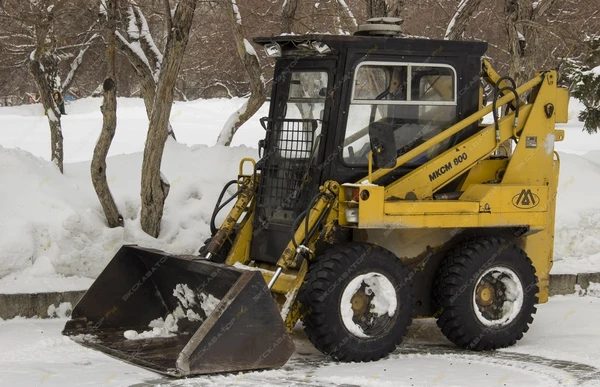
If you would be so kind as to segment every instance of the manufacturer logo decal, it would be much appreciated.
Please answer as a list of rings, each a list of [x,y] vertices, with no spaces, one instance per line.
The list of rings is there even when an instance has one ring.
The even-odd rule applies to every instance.
[[[512,202],[515,207],[523,209],[529,209],[534,208],[538,204],[540,200],[538,195],[534,194],[530,189],[523,189],[521,192],[513,197]]]

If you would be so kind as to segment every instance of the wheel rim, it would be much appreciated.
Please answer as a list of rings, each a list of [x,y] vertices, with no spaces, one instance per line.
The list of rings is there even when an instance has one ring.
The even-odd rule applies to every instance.
[[[512,269],[502,266],[490,267],[480,275],[474,286],[472,300],[475,313],[479,322],[488,327],[501,328],[508,325],[515,320],[522,308],[524,297],[523,286],[518,276]]]
[[[343,324],[347,330],[355,336],[361,338],[366,338],[380,335],[389,330],[392,325],[392,321],[398,307],[398,300],[395,289],[391,281],[383,274],[373,272],[360,275],[352,279],[344,289],[340,303],[340,309]]]

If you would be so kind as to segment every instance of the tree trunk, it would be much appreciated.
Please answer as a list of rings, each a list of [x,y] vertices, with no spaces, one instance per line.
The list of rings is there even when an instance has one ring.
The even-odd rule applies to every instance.
[[[91,176],[93,185],[106,217],[108,225],[111,228],[123,226],[123,218],[119,212],[118,208],[110,191],[106,177],[106,158],[115,133],[117,120],[116,115],[117,104],[116,95],[116,79],[115,60],[116,40],[115,31],[116,27],[115,20],[115,15],[117,11],[117,0],[106,0],[107,13],[106,18],[106,42],[107,76],[103,83],[103,105],[100,107],[103,115],[103,126],[98,140],[95,146],[92,160],[90,168]]]
[[[520,22],[521,18],[522,8],[521,0],[506,0],[504,12],[505,12],[505,23],[508,40],[508,50],[510,55],[509,64],[509,76],[515,80],[519,85],[524,78],[523,74],[525,71],[524,67],[526,42]]]
[[[444,39],[451,40],[462,40],[466,28],[473,19],[472,18],[474,13],[478,8],[482,1],[483,0],[461,0],[455,13],[449,24],[448,24]]]
[[[175,85],[187,44],[197,1],[193,0],[179,0],[172,23],[172,28],[167,39],[166,47],[150,118],[148,134],[143,155],[141,191],[141,227],[148,234],[154,237],[158,237],[164,208],[164,204],[170,188],[169,183],[164,180],[160,171],[162,157],[166,140],[169,134],[167,129],[173,101]]]
[[[281,29],[281,33],[292,33],[295,20],[295,15],[297,8],[298,0],[284,0],[284,5],[282,10]]]
[[[533,74],[535,70],[534,66],[536,54],[541,50],[548,49],[544,44],[545,40],[540,38],[543,25],[539,20],[557,4],[557,0],[542,0],[534,2],[523,0],[505,0],[505,6],[504,10],[505,16],[510,58],[509,67],[509,75],[516,81],[517,85],[521,84],[529,79]]]
[[[392,0],[390,5],[389,7],[388,16],[391,17],[400,17],[406,5],[406,0]]]
[[[33,78],[39,93],[41,102],[48,120],[51,134],[51,161],[57,165],[61,173],[63,172],[63,161],[64,157],[63,144],[63,139],[61,123],[61,115],[59,109],[52,96],[53,88],[48,75],[44,70],[48,68],[52,68],[52,63],[47,63],[52,59],[44,60],[45,57],[39,57],[33,59],[29,64],[28,69]]]
[[[367,19],[378,17],[386,17],[388,8],[387,7],[385,0],[366,0],[366,13]]]
[[[117,45],[122,53],[124,53],[133,67],[138,77],[140,84],[140,93],[143,99],[148,119],[150,119],[156,93],[156,83],[150,69],[141,59],[137,54],[135,54],[129,46],[119,38],[117,41]],[[167,128],[169,134],[176,140],[176,137],[173,128],[169,122]]]
[[[264,78],[256,52],[249,42],[244,36],[241,16],[235,0],[231,0],[229,11],[229,18],[238,53],[251,84],[251,95],[245,104],[229,118],[218,137],[217,144],[222,145],[229,146],[237,130],[254,115],[266,100],[265,91]]]

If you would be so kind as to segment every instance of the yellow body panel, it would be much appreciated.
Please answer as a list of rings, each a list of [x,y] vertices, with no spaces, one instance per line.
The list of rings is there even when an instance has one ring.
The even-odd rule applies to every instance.
[[[570,96],[569,95],[569,89],[560,87],[557,90],[557,102],[555,106],[556,111],[555,112],[555,117],[556,115],[555,121],[558,123],[568,123],[568,105]]]
[[[464,191],[464,187],[467,187],[472,184],[475,184],[499,181],[505,172],[508,161],[507,159],[486,159],[479,162],[470,169],[469,172],[458,188],[459,191]]]
[[[404,200],[402,201],[386,201],[384,204],[384,213],[386,216],[395,215],[415,215],[438,214],[475,214],[479,212],[479,203],[475,201],[471,202],[465,201],[452,201],[448,200],[440,201],[423,201],[425,202]]]
[[[487,212],[496,213],[500,212],[507,213],[515,213],[519,214],[529,212],[538,212],[547,211],[548,190],[548,186],[517,185],[489,184],[475,184],[469,186],[462,195],[460,201],[478,201],[480,212]]]

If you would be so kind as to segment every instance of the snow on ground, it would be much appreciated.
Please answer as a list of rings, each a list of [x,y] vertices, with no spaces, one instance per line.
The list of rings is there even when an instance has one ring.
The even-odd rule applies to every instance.
[[[218,99],[176,103],[170,118],[179,141],[168,140],[163,159],[162,172],[171,183],[171,190],[166,202],[160,237],[154,240],[141,231],[139,224],[140,201],[139,194],[142,151],[147,129],[147,121],[142,100],[119,98],[118,127],[108,161],[107,174],[111,190],[125,221],[125,228],[111,229],[107,227],[89,177],[89,162],[101,126],[100,99],[88,98],[70,103],[63,119],[65,143],[65,172],[63,176],[47,161],[50,151],[47,121],[39,105],[0,108],[0,180],[4,184],[0,194],[0,278],[0,292],[43,291],[85,289],[91,284],[89,279],[69,276],[96,277],[123,243],[134,243],[179,254],[194,254],[209,234],[208,224],[214,204],[223,185],[237,176],[238,162],[243,157],[257,157],[256,143],[265,134],[257,119],[267,114],[266,104],[236,135],[233,147],[213,146],[224,122],[243,103],[244,99]],[[561,172],[557,204],[554,272],[600,271],[600,202],[594,198],[600,190],[600,135],[583,134],[577,116],[581,105],[572,99],[570,111],[571,122],[560,126],[566,130],[566,141],[555,144],[561,155]]]
[[[513,347],[493,352],[471,352],[459,349],[444,338],[432,319],[415,321],[402,345],[389,357],[373,363],[336,363],[316,351],[300,330],[295,333],[296,352],[284,367],[273,370],[180,379],[171,379],[113,359],[96,351],[83,347],[59,334],[66,320],[14,319],[0,322],[0,368],[0,385],[5,386],[167,386],[193,387],[250,386],[390,386],[546,386],[579,386],[590,387],[600,385],[600,329],[592,322],[600,320],[600,298],[590,297],[560,296],[551,298],[548,303],[539,306],[535,321],[522,340]]]

